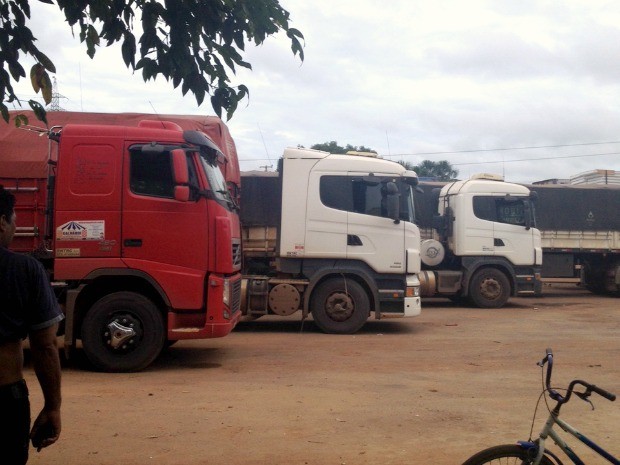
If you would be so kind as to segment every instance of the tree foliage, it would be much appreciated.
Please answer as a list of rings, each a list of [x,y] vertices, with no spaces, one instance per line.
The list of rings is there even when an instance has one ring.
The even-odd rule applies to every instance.
[[[121,43],[122,58],[128,68],[140,71],[145,81],[162,76],[185,95],[188,91],[193,93],[199,106],[209,96],[213,108],[220,117],[224,111],[229,119],[236,109],[239,102],[249,94],[246,85],[230,86],[229,72],[235,73],[238,66],[251,69],[251,65],[242,58],[246,42],[261,45],[268,36],[284,31],[290,41],[292,53],[304,59],[301,32],[289,26],[290,13],[281,7],[278,0],[0,0],[0,92],[2,96],[0,111],[6,121],[9,116],[6,103],[20,102],[14,92],[13,83],[27,76],[21,62],[28,56],[36,61],[29,73],[34,90],[41,93],[46,104],[51,103],[52,91],[49,73],[57,72],[53,63],[35,44],[36,38],[27,23],[31,16],[31,4],[44,3],[57,6],[64,14],[68,24],[86,47],[86,52],[90,58],[94,57],[98,47]],[[38,116],[44,118],[44,106],[31,99],[29,104]],[[139,20],[140,28],[135,27]]]
[[[406,168],[415,171],[419,177],[428,177],[440,181],[448,181],[454,179],[458,176],[458,170],[454,169],[448,161],[444,160],[437,162],[429,160],[424,160],[418,165],[414,165],[408,162],[404,161],[399,162]]]
[[[348,144],[344,147],[338,145],[337,141],[330,141],[322,143],[319,144],[315,144],[310,147],[312,149],[320,150],[335,154],[344,154],[350,151],[369,152],[377,153],[372,149],[366,147],[362,145],[358,147]]]

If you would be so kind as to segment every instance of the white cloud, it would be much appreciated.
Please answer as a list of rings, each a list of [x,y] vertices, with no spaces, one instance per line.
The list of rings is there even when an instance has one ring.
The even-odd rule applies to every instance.
[[[434,160],[447,159],[458,167],[463,177],[478,171],[503,171],[508,179],[524,182],[571,175],[594,168],[620,169],[620,155],[595,155],[620,152],[620,144],[432,155],[413,155],[422,152],[456,151],[535,146],[552,146],[617,140],[620,133],[620,64],[620,4],[599,0],[568,0],[563,2],[534,0],[440,0],[432,2],[417,0],[378,1],[374,0],[281,0],[281,4],[291,12],[292,26],[302,30],[306,43],[304,64],[294,57],[284,34],[269,39],[262,47],[248,47],[246,59],[253,64],[253,71],[239,70],[234,82],[247,84],[250,90],[249,105],[241,104],[229,126],[238,146],[242,169],[254,169],[278,158],[286,146],[305,145],[333,140],[340,144],[365,145],[387,155],[416,163],[425,158]],[[191,95],[184,97],[165,80],[145,84],[138,72],[134,76],[123,64],[118,47],[99,50],[92,61],[53,7],[35,3],[32,24],[40,46],[57,65],[59,92],[69,99],[59,101],[66,109],[92,111],[134,111],[166,113],[213,113],[207,101],[200,109]],[[32,93],[26,81],[18,87],[21,96],[30,97]]]

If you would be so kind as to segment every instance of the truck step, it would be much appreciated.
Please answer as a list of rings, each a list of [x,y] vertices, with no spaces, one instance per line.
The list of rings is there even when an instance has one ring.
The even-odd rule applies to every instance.
[[[170,330],[173,333],[195,333],[199,332],[204,329],[201,327],[185,327],[181,328],[177,328]]]

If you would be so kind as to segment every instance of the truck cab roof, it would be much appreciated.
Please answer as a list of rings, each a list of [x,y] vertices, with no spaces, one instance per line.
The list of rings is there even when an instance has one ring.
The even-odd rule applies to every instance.
[[[528,188],[524,186],[500,181],[485,179],[469,179],[471,180],[458,181],[445,185],[441,191],[440,196],[472,193],[479,194],[495,194],[499,193],[503,195],[508,194],[522,195],[527,196],[530,192]]]

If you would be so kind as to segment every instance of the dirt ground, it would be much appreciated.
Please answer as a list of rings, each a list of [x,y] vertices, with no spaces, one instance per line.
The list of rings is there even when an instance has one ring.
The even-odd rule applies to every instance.
[[[460,464],[473,453],[488,446],[528,439],[534,410],[540,392],[541,370],[536,365],[550,346],[555,354],[554,385],[562,387],[578,377],[620,394],[620,300],[592,295],[572,285],[546,286],[543,298],[513,298],[505,309],[484,310],[461,307],[446,300],[424,301],[421,316],[404,320],[370,321],[359,334],[347,336],[321,334],[310,320],[302,323],[295,318],[270,318],[240,324],[231,335],[222,339],[180,342],[167,350],[147,371],[131,374],[105,374],[86,371],[83,360],[66,364],[63,376],[63,430],[59,443],[39,453],[31,452],[31,464],[60,465],[107,464],[294,464],[307,465],[380,464]],[[613,403],[594,395],[595,410],[577,398],[565,407],[564,418],[615,455],[620,455],[620,400]],[[30,367],[26,371],[34,413],[41,407],[41,395]],[[543,403],[536,419],[537,431],[546,411]],[[588,463],[603,463],[587,453],[582,456]]]

